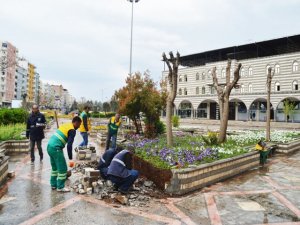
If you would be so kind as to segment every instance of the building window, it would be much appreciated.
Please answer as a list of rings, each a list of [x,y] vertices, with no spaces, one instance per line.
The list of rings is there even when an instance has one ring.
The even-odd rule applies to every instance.
[[[179,95],[182,95],[182,89],[180,87],[179,91]]]
[[[205,80],[205,72],[203,72],[202,75],[202,80]]]
[[[188,75],[184,75],[184,81],[187,82],[188,81],[187,76]]]
[[[182,82],[182,75],[180,75],[179,78],[179,82]]]
[[[226,76],[226,70],[224,69],[222,69],[221,74],[221,78],[225,78]]]
[[[279,74],[280,72],[280,67],[277,63],[275,66],[275,74]]]
[[[246,92],[245,91],[245,87],[242,83],[240,91],[242,93]]]
[[[196,87],[196,95],[199,95],[199,87]]]
[[[184,95],[187,95],[187,88],[184,88]]]
[[[298,91],[298,82],[297,81],[293,81],[293,85],[292,83],[293,89],[294,91]]]
[[[248,71],[248,75],[251,76],[253,75],[253,71],[252,67],[249,67]]]
[[[205,87],[202,87],[202,93],[204,96],[205,92]]]
[[[244,77],[245,76],[245,72],[244,68],[241,68],[240,73],[240,77]]]
[[[249,84],[248,92],[251,93],[252,93],[253,86],[251,85],[253,84]]]
[[[215,89],[212,85],[210,88],[210,92],[211,94],[215,94]]]
[[[211,73],[212,73],[210,69],[208,72],[208,74],[207,78],[210,79],[211,77]]]
[[[267,65],[266,68],[266,73],[268,76],[268,71],[270,67],[270,65]]]
[[[199,73],[196,73],[196,80],[199,80]]]
[[[299,65],[297,61],[296,60],[293,64],[292,69],[293,72],[297,72],[299,68]]]
[[[280,90],[280,84],[281,83],[277,82],[275,84],[275,91],[279,92]]]

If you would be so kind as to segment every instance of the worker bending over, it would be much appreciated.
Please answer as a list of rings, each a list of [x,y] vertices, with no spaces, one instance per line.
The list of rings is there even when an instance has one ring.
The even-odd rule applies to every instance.
[[[110,164],[108,168],[108,179],[112,181],[112,182],[118,189],[121,193],[126,194],[127,194],[129,190],[132,186],[135,181],[138,177],[139,173],[137,170],[133,170],[132,167],[132,152],[127,150],[122,150],[122,151],[115,155]]]
[[[123,148],[119,146],[115,149],[111,148],[105,151],[105,152],[100,158],[98,166],[98,171],[99,169],[102,178],[106,180],[107,178],[108,167],[110,166],[111,162],[116,154],[120,152]]]
[[[61,125],[56,132],[50,139],[47,147],[47,151],[50,157],[51,166],[52,168],[50,182],[52,189],[53,190],[57,189],[57,191],[62,192],[68,192],[71,190],[65,187],[65,183],[67,176],[67,166],[63,151],[63,149],[67,143],[67,148],[68,156],[69,160],[72,160],[72,146],[74,139],[76,135],[76,130],[80,127],[81,123],[81,118],[77,116],[72,119],[72,123],[66,123]]]

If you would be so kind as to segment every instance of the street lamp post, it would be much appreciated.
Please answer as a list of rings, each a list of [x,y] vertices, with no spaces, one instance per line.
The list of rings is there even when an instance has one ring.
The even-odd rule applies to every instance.
[[[133,15],[134,3],[137,3],[141,0],[126,0],[130,2],[131,2],[132,6],[131,24],[131,32],[130,47],[130,62],[129,73],[131,76],[132,72],[132,49],[133,33]]]

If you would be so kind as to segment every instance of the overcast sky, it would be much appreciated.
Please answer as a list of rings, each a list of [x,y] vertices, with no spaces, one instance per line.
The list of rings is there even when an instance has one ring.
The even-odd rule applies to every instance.
[[[61,84],[65,87],[78,99],[83,96],[87,99],[102,100],[102,89],[104,101],[110,98],[114,91],[124,85],[129,68],[130,31],[131,5],[127,0],[0,0],[0,39],[10,42],[18,48],[21,55],[25,57],[36,66],[42,80],[57,84]],[[161,60],[162,51],[178,51],[183,55],[236,45],[299,34],[300,8],[300,0],[176,0],[141,0],[134,7],[133,64],[133,71],[143,71],[149,69],[153,78],[159,82],[163,68]]]

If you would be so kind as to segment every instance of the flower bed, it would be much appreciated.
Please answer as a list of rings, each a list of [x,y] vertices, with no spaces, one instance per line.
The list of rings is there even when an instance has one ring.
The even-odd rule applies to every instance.
[[[264,139],[266,133],[257,131],[255,132],[248,131],[243,133],[228,136],[227,142],[221,145],[211,144],[215,141],[215,136],[211,135],[210,139],[181,132],[174,134],[174,148],[167,147],[165,136],[152,140],[142,138],[136,134],[125,138],[132,140],[127,146],[135,148],[134,168],[140,171],[145,176],[154,182],[156,185],[170,194],[181,195],[220,181],[257,167],[259,164],[259,153],[254,151],[254,146],[260,139]],[[276,131],[271,134],[272,141],[276,143],[286,143],[298,139],[300,134],[299,132],[290,132]],[[208,139],[211,141],[210,146]]]
[[[257,142],[265,137],[265,132],[257,131],[256,132],[250,131],[246,132],[229,136],[226,143],[218,145],[208,145],[205,141],[202,136],[193,136],[193,135],[181,132],[174,133],[174,147],[167,147],[166,138],[163,136],[156,139],[144,139],[137,135],[133,135],[126,138],[132,141],[127,146],[134,147],[136,155],[160,169],[183,168],[189,167],[191,165],[198,165],[213,162],[217,160],[230,158],[236,156],[249,152],[253,150],[250,146],[254,146]],[[286,143],[295,140],[300,137],[300,132],[273,131],[271,135],[272,142],[277,143]]]

